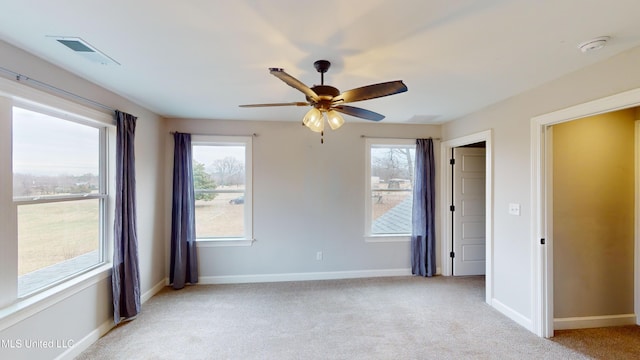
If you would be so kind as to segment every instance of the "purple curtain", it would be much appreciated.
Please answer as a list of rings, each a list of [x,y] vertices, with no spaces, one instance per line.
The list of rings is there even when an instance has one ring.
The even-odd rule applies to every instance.
[[[191,135],[177,132],[174,135],[174,161],[173,184],[172,217],[171,240],[170,281],[175,289],[181,289],[188,283],[198,283],[197,254],[195,235],[195,199],[193,181]]]
[[[135,317],[141,310],[137,236],[136,221],[136,189],[134,139],[135,135],[136,117],[116,110],[116,180],[113,263],[112,282],[114,314],[114,323],[118,324],[125,319]]]
[[[413,196],[412,223],[411,248],[412,253],[411,258],[412,274],[423,276],[434,276],[436,271],[435,236],[435,172],[433,143],[432,139],[417,139],[416,146],[415,177]]]

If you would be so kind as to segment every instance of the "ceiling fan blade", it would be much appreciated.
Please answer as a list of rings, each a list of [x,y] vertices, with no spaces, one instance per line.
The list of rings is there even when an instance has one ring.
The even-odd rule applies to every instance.
[[[303,83],[292,76],[286,73],[283,69],[279,68],[270,68],[270,73],[278,78],[290,86],[300,91],[306,95],[310,99],[316,103],[319,99],[318,95],[310,88]]]
[[[381,114],[368,110],[356,107],[343,105],[332,106],[332,109],[345,114],[369,120],[375,121],[379,121],[385,118],[385,116]]]
[[[309,106],[310,104],[306,102],[292,102],[288,103],[277,103],[257,104],[253,104],[239,105],[239,107],[247,107],[245,108],[254,107],[267,107],[288,106]]]
[[[332,99],[334,103],[339,102],[347,103],[377,98],[405,92],[408,90],[405,84],[400,80],[394,81],[370,85],[346,91]]]

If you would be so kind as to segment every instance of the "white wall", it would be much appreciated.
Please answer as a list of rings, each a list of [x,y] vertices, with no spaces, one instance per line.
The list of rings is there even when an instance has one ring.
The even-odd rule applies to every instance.
[[[494,160],[494,199],[493,203],[494,223],[494,301],[513,313],[526,319],[532,320],[532,252],[530,198],[532,189],[531,166],[530,122],[532,117],[640,87],[640,73],[637,68],[640,61],[640,48],[636,48],[602,62],[573,73],[477,112],[443,125],[443,140],[448,140],[488,129],[493,129]],[[508,216],[508,203],[521,203],[521,217]],[[487,84],[488,90],[492,84]]]
[[[253,140],[253,214],[255,243],[249,247],[199,247],[199,280],[204,283],[338,278],[367,276],[410,274],[409,242],[370,243],[364,239],[365,167],[365,139],[360,136],[412,138],[440,136],[440,126],[410,125],[395,125],[380,123],[347,122],[341,129],[325,131],[325,143],[321,144],[319,135],[302,126],[299,122],[264,122],[167,119],[166,140],[167,193],[171,194],[171,176],[173,156],[173,141],[169,131],[177,131],[195,134],[256,135]],[[166,200],[167,247],[169,245],[170,199]],[[322,261],[316,260],[316,251],[323,251]]]
[[[8,44],[0,41],[0,67],[2,67],[106,105],[138,116],[136,135],[136,147],[138,211],[138,232],[141,284],[141,292],[148,295],[164,283],[165,260],[163,212],[165,190],[161,181],[164,169],[162,120],[153,113],[127,100]],[[77,345],[87,345],[112,325],[111,282],[108,273],[81,284],[81,290],[64,292],[64,296],[54,297],[50,304],[37,312],[31,307],[0,318],[0,339],[7,341],[20,339],[45,340],[71,340]],[[56,348],[52,349],[12,349],[0,346],[0,359],[52,359],[66,351],[72,353],[73,349]],[[1,167],[0,172],[12,173],[5,160],[10,158],[2,146]],[[4,226],[0,231],[2,238],[16,236],[6,233]],[[11,119],[2,117],[2,129]],[[10,180],[2,183],[3,189],[10,185]],[[21,303],[13,303],[10,308],[20,307]],[[6,314],[7,308],[1,308],[0,313]],[[83,343],[83,338],[89,340]]]
[[[554,318],[572,318],[634,314],[634,278],[635,170],[635,134],[636,108],[629,109],[593,116],[552,126],[553,160],[553,232],[552,236],[553,252],[553,272]]]

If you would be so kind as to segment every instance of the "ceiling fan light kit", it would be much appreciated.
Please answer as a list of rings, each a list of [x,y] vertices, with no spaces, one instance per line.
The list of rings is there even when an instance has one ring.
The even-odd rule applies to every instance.
[[[324,129],[324,120],[322,112],[316,108],[311,108],[307,113],[303,119],[303,124],[315,132],[322,132]]]
[[[240,105],[240,107],[262,107],[285,106],[312,106],[303,118],[302,123],[313,131],[322,133],[321,143],[323,143],[324,125],[325,119],[333,131],[339,128],[346,122],[339,113],[345,114],[371,121],[381,121],[385,116],[369,110],[342,104],[393,95],[407,91],[407,87],[401,80],[369,85],[357,88],[340,93],[338,89],[332,86],[324,85],[324,75],[330,67],[331,63],[326,60],[319,60],[313,63],[315,68],[321,75],[321,84],[310,87],[288,74],[281,68],[269,68],[270,73],[305,95],[306,102],[259,104]]]
[[[334,110],[330,110],[325,113],[325,114],[327,118],[327,121],[329,125],[332,130],[335,130],[339,128],[344,124],[344,120],[340,114],[336,111]]]

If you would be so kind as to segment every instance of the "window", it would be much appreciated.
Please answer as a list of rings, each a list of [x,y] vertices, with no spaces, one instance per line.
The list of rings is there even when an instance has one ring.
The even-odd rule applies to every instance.
[[[366,184],[366,227],[365,232],[368,237],[390,238],[396,236],[405,237],[411,235],[411,227],[415,150],[415,140],[395,139],[367,139],[366,143],[367,159]]]
[[[252,202],[251,187],[252,183],[251,164],[251,137],[215,136],[192,136],[193,171],[194,177],[196,237],[199,241],[215,241],[252,240]]]
[[[76,120],[68,114],[63,116],[36,108],[25,108],[13,106],[13,112],[12,130],[13,201],[17,211],[18,265],[18,296],[24,296],[104,263],[105,220],[107,195],[106,188],[106,127]]]

